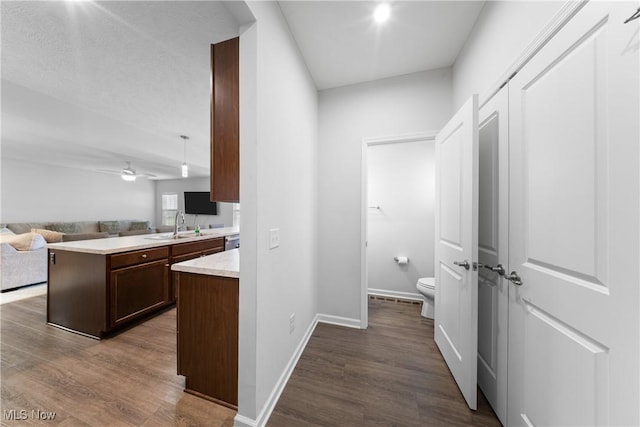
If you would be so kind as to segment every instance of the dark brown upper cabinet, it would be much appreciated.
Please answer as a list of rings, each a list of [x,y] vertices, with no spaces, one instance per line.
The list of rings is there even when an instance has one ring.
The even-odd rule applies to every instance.
[[[211,145],[210,153],[211,161],[210,177],[211,181],[210,197],[211,201],[230,202],[239,202],[239,38],[234,38],[223,42],[211,45]]]

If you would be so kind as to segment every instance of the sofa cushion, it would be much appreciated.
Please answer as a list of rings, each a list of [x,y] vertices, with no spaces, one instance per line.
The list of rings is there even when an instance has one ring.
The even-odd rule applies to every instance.
[[[30,232],[31,228],[36,228],[41,229],[45,228],[46,223],[36,222],[30,223],[28,222],[23,223],[10,223],[5,226],[16,234],[21,234]]]
[[[138,235],[151,234],[153,230],[147,229],[143,229],[145,230],[132,230],[120,231],[119,233],[119,237],[130,236]]]
[[[76,229],[75,233],[93,233],[100,232],[99,227],[99,222],[97,221],[75,221]]]
[[[119,221],[99,221],[99,231],[102,232],[106,232],[111,235],[116,235],[118,234],[120,230],[120,226]]]
[[[56,231],[68,234],[78,233],[78,228],[76,223],[72,222],[54,222],[47,224],[44,228],[48,230]]]
[[[65,234],[62,238],[62,242],[74,242],[77,240],[84,240],[103,239],[109,237],[109,233],[105,231],[101,233],[87,233]]]
[[[2,243],[7,243],[19,251],[29,251],[36,250],[42,248],[46,246],[46,242],[43,236],[37,233],[33,233],[29,232],[31,233],[27,233],[16,235],[3,235],[1,238]]]
[[[159,225],[155,227],[155,229],[156,233],[160,233],[173,232],[174,230],[174,226],[172,225]]]
[[[149,230],[150,228],[150,221],[131,221],[129,228],[129,230]]]
[[[108,238],[109,234],[106,232],[97,232],[93,233],[88,233],[66,234],[62,235],[62,241],[65,242],[83,240],[91,240],[95,239]]]
[[[62,241],[62,236],[66,233],[63,233],[51,230],[41,229],[37,229],[33,228],[35,229],[31,229],[31,232],[36,233],[42,235],[47,243],[57,243]]]

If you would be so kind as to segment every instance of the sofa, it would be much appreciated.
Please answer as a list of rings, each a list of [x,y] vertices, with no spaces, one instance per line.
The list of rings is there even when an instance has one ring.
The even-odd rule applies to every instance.
[[[111,236],[118,236],[120,231],[141,230],[151,229],[150,221],[136,220],[115,220],[111,221],[86,221],[64,222],[37,222],[9,223],[4,226],[16,234],[28,233],[33,229],[40,229],[53,231],[68,234],[83,234],[107,232]]]
[[[6,231],[2,233],[0,245],[0,288],[2,291],[32,284],[44,282],[47,280],[47,256],[46,241],[42,235],[35,233],[28,233],[17,235]],[[20,245],[21,241],[28,241],[27,245]]]
[[[46,243],[119,236],[151,232],[150,221],[130,220],[115,220],[113,221],[41,222],[9,223],[0,227],[0,290],[4,291],[47,281],[48,264]]]

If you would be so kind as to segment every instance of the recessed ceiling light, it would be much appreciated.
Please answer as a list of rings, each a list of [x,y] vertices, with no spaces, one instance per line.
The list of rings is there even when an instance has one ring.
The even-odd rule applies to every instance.
[[[374,12],[374,18],[376,22],[381,23],[385,21],[389,18],[390,14],[390,5],[387,3],[380,3],[376,8]]]

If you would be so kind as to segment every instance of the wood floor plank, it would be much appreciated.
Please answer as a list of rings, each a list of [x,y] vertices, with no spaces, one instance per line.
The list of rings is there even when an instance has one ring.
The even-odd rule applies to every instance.
[[[369,326],[366,331],[323,324],[317,326],[268,423],[270,427],[305,425],[340,426],[445,426],[456,425],[479,426],[501,426],[483,396],[479,394],[479,407],[477,411],[469,410],[433,340],[433,321],[420,316],[420,306],[380,300],[369,300]]]
[[[174,308],[101,342],[49,326],[45,323],[46,295],[3,305],[0,311],[1,350],[0,379],[1,409],[54,411],[57,415],[54,421],[0,419],[1,426],[48,425],[79,427],[84,426],[194,426],[231,427],[236,411],[183,392],[184,378],[176,374],[176,318]],[[370,302],[369,329],[365,331],[323,324],[318,325],[298,363],[269,421],[269,426],[279,427],[356,426],[500,426],[483,396],[479,393],[479,410],[474,412],[468,409],[433,341],[433,322],[420,317],[420,306],[375,300]]]
[[[176,374],[176,321],[175,308],[102,341],[84,337],[46,324],[46,296],[39,296],[3,305],[0,310],[0,351],[2,355],[0,369],[0,398],[3,410],[28,411],[28,418],[24,420],[8,419],[3,411],[0,426],[48,425],[77,427],[86,426],[202,426],[225,427],[232,426],[236,411],[183,392],[184,378]],[[45,421],[32,418],[31,411],[56,412],[55,420]]]

